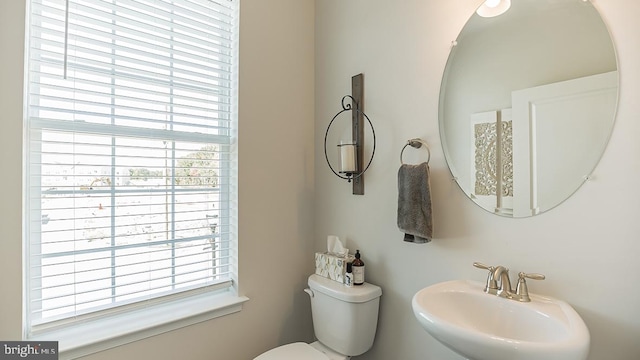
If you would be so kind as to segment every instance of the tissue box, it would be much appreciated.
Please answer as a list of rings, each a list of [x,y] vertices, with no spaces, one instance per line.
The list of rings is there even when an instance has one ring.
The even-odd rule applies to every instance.
[[[353,261],[355,259],[354,255],[350,254],[346,257],[336,255],[328,253],[320,253],[315,253],[316,274],[344,284],[344,279],[346,271],[346,264]]]

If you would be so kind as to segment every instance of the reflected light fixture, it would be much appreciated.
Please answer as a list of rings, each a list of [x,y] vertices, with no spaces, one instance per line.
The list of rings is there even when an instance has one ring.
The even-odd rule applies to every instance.
[[[486,0],[476,11],[477,14],[482,17],[493,17],[498,16],[506,12],[510,8],[511,4],[511,0]]]

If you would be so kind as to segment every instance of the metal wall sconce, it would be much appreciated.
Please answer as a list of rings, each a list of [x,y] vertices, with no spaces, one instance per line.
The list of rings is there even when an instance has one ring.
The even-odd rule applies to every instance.
[[[347,95],[343,97],[341,102],[342,108],[332,119],[328,126],[325,134],[324,145],[325,158],[329,167],[335,175],[343,179],[346,179],[349,183],[353,182],[353,194],[358,195],[364,195],[364,179],[363,174],[370,166],[375,154],[376,140],[374,128],[371,121],[368,116],[364,113],[363,74],[359,74],[352,77],[352,95]],[[339,151],[340,164],[338,173],[334,168],[329,161],[327,153],[327,138],[332,124],[341,114],[348,111],[352,113],[352,139],[340,142],[337,146]],[[373,144],[371,157],[365,167],[363,167],[364,133],[364,119],[366,119],[371,128],[373,136]],[[345,103],[346,98],[351,99],[351,104]]]

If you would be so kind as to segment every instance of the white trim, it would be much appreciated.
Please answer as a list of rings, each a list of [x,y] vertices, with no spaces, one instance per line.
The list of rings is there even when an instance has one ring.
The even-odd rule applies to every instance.
[[[140,340],[222,316],[241,311],[243,303],[250,299],[244,296],[236,296],[232,290],[223,293],[206,293],[167,303],[115,315],[97,320],[74,324],[73,326],[39,334],[26,340],[41,341],[59,341],[59,360],[74,359]]]

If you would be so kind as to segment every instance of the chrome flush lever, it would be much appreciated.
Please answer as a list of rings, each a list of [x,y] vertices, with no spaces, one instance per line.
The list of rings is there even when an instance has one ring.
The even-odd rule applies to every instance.
[[[314,297],[314,292],[309,288],[305,288],[303,291],[307,293],[310,297]]]

